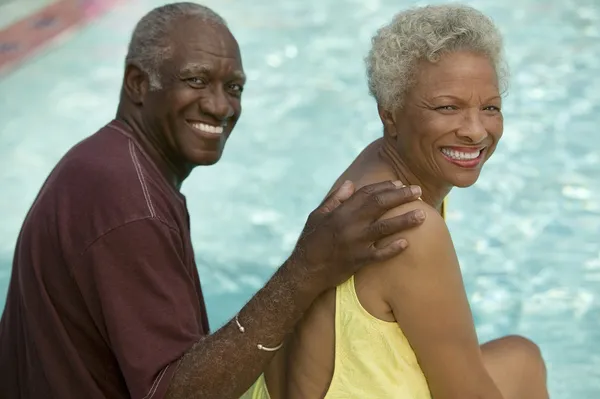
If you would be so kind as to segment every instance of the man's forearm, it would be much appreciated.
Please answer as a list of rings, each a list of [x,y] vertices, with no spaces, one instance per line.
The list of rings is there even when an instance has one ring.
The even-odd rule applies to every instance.
[[[167,399],[217,398],[221,399],[238,398],[247,390],[263,371],[276,353],[257,349],[257,345],[261,344],[267,347],[277,347],[292,329],[320,292],[301,277],[297,267],[292,266],[288,263],[281,267],[262,289],[243,307],[238,316],[239,323],[245,330],[241,332],[236,322],[232,320],[216,332],[202,339],[183,357],[173,378],[167,395]]]

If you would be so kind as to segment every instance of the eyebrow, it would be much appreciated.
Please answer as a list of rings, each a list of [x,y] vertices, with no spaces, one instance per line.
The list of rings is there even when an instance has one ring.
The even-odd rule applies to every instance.
[[[461,98],[453,95],[447,94],[443,94],[441,95],[437,95],[431,98],[433,100],[445,98],[450,99],[457,101],[463,101],[465,100]],[[502,100],[502,98],[500,95],[496,95],[485,99],[484,100],[483,102],[487,102],[495,100]]]
[[[180,75],[197,73],[204,74],[209,74],[212,72],[212,68],[208,65],[204,64],[190,63],[184,66],[180,71]],[[232,73],[236,79],[242,80],[246,81],[246,76],[243,72],[238,70]]]

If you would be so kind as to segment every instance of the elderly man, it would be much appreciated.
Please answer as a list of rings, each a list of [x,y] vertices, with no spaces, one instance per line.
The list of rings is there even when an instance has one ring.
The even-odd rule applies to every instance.
[[[311,214],[292,254],[267,283],[230,322],[211,335],[191,243],[186,200],[178,189],[194,167],[216,163],[241,113],[241,98],[245,80],[238,44],[220,17],[198,4],[180,3],[159,7],[148,14],[137,24],[130,44],[116,119],[70,150],[56,166],[42,188],[24,222],[14,256],[13,272],[5,309],[0,324],[0,391],[5,399],[232,398],[238,397],[256,380],[284,338],[317,296],[348,278],[365,263],[390,258],[408,245],[403,239],[381,248],[380,239],[418,225],[424,217],[415,212],[384,221],[378,219],[389,209],[419,197],[419,188],[401,188],[390,182],[369,186],[353,194],[353,184],[345,184]]]

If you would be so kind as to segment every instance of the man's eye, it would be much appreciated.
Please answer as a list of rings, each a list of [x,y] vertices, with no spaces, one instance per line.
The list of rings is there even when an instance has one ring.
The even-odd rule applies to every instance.
[[[206,84],[206,81],[202,78],[197,77],[194,77],[186,79],[187,82],[193,85],[199,86],[197,85],[202,85]]]

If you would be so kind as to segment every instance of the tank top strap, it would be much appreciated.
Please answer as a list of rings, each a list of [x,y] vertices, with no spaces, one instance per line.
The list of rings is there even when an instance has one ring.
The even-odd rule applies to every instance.
[[[362,320],[367,323],[388,323],[378,319],[367,311],[363,306],[358,297],[355,286],[355,275],[336,287],[336,307],[335,311],[336,317],[336,329],[338,327],[342,327],[342,320],[351,317],[355,317],[359,315]],[[341,324],[338,326],[338,320]]]
[[[336,315],[345,310],[347,311],[350,309],[354,308],[356,304],[355,300],[356,296],[354,285],[354,274],[351,277],[341,284],[336,287]]]
[[[446,220],[447,206],[447,196],[443,201],[441,206],[440,213],[443,219]],[[422,201],[424,201],[419,197],[418,199]]]
[[[441,208],[441,215],[444,220],[446,220],[447,206],[447,197],[443,200]]]

